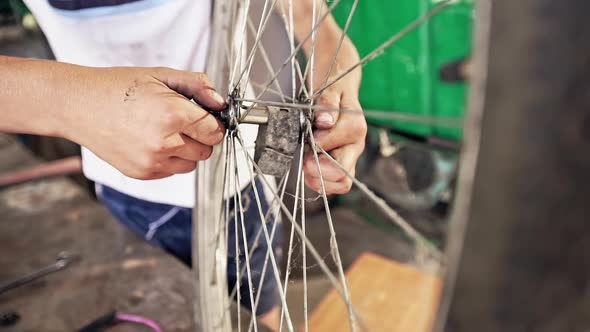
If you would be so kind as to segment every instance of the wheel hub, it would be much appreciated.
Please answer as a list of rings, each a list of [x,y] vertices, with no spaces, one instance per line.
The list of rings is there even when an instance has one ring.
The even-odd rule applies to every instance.
[[[310,111],[305,111],[298,109],[271,106],[245,105],[237,100],[237,92],[233,92],[227,99],[227,108],[221,111],[208,111],[221,122],[230,133],[237,129],[238,124],[255,124],[259,126],[258,134],[256,140],[254,159],[261,171],[265,174],[279,177],[284,175],[289,169],[295,153],[300,142],[301,136],[307,129],[308,119],[312,116]]]

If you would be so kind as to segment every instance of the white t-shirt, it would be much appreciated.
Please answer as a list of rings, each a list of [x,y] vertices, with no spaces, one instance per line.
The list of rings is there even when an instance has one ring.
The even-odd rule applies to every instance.
[[[46,36],[58,61],[93,67],[124,66],[161,66],[200,72],[205,71],[210,34],[211,14],[211,0],[116,0],[117,5],[111,0],[25,0]],[[90,179],[98,183],[106,185],[126,194],[149,201],[176,205],[193,208],[195,200],[195,172],[176,175],[164,179],[143,181],[127,177],[84,147],[82,153],[84,174]],[[246,128],[245,138],[248,147],[252,147],[256,132],[255,128]],[[244,169],[240,171],[242,185],[246,185],[249,181],[248,169]],[[238,164],[246,165],[242,152],[237,154],[243,162]],[[67,9],[68,5],[77,6],[75,10]]]

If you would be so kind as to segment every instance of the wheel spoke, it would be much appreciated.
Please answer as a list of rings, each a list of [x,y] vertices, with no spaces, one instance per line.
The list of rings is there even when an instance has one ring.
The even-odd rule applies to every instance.
[[[264,32],[266,31],[267,24],[271,16],[273,10],[277,1],[278,0],[273,0],[271,7],[266,13],[269,0],[265,0],[264,6],[258,29],[255,36],[255,40],[251,50],[246,60],[246,67],[243,68],[240,73],[237,80],[238,84],[247,72],[245,79],[247,81],[250,75],[250,72],[253,64],[254,58]],[[248,20],[249,16],[245,19]]]
[[[290,50],[292,54],[295,48],[294,41],[295,43],[294,28],[293,3],[293,0],[289,0],[289,36]],[[295,100],[297,96],[296,95],[296,80],[295,73],[296,67],[300,69],[299,65],[295,57],[291,57],[291,64],[292,86],[292,99]]]
[[[310,141],[310,145],[314,158],[319,176],[321,188],[321,193],[328,222],[330,233],[330,245],[332,257],[337,266],[341,282],[343,286],[344,299],[347,306],[349,319],[351,326],[353,332],[357,331],[357,328],[355,316],[353,312],[349,291],[340,256],[331,214],[326,192],[324,181],[314,138],[311,129],[311,123],[308,123],[308,138]]]
[[[278,286],[279,294],[281,299],[282,305],[285,309],[288,330],[291,332],[294,330],[284,293],[282,291],[282,283],[279,274],[278,264],[276,262],[275,256],[271,249],[270,258],[273,270],[273,273]],[[264,215],[259,197],[257,186],[253,184],[253,189],[255,193],[256,201],[259,214],[262,226],[264,236],[267,242],[267,245],[272,248],[272,242],[269,235],[266,223],[262,221],[264,220]],[[243,148],[243,152],[246,158],[251,158],[244,147],[243,141],[241,137],[239,128],[236,129],[237,133],[236,138]],[[250,177],[254,184],[255,179],[252,171],[249,167],[248,169]],[[275,196],[278,196],[270,184],[267,183],[267,186],[274,192]],[[263,175],[259,178],[267,182]],[[257,174],[262,174],[261,171]]]
[[[283,14],[285,28],[287,32],[289,40],[290,50],[291,53],[295,52],[295,40],[294,27],[293,4],[293,0],[289,0],[289,5],[288,18],[285,12],[284,4],[280,6]],[[296,100],[297,96],[297,78],[301,79],[300,80],[300,85],[306,96],[308,96],[305,86],[305,84],[299,63],[295,57],[291,57],[290,61],[291,65],[292,100]]]
[[[297,215],[297,210],[299,194],[301,177],[303,166],[304,138],[303,140],[303,136],[300,143],[300,154],[297,173],[296,186],[295,198],[292,215],[296,221]],[[290,273],[290,267],[293,249],[294,235],[295,231],[293,225],[291,225],[290,236],[289,235],[288,255],[286,265],[287,266],[285,274],[284,288],[284,292],[287,296],[288,285]],[[284,313],[282,311],[280,320],[279,331],[282,331]],[[301,201],[302,205],[304,204],[304,201]]]
[[[440,261],[443,257],[443,254],[429,241],[416,230],[402,217],[394,210],[381,198],[374,193],[369,188],[350,173],[336,160],[327,152],[319,146],[315,145],[317,151],[321,152],[324,155],[346,175],[365,195],[383,211],[385,212],[392,222],[400,228],[412,239],[414,243],[430,252],[433,257]]]
[[[259,50],[262,56],[264,62],[269,73],[271,73],[274,71],[271,63],[265,48],[260,42]],[[278,81],[274,81],[274,85],[276,88],[276,92],[283,102],[285,102],[287,97],[283,91]],[[250,18],[248,18],[248,26],[251,33],[254,34],[256,33],[254,26]],[[272,92],[270,88],[268,92]]]
[[[234,194],[233,198],[234,206],[233,212],[234,222],[234,229],[235,237],[234,241],[235,247],[235,257],[236,281],[235,286],[237,290],[236,296],[237,300],[237,316],[238,322],[237,326],[238,328],[238,332],[241,332],[241,301],[240,282],[241,278],[240,261],[239,241],[238,232],[239,227],[238,220],[238,216],[236,212],[236,207],[238,203],[237,194]],[[235,157],[235,143],[232,139],[232,149]],[[237,167],[237,164],[234,166]]]
[[[215,238],[217,242],[215,246],[215,251],[214,255],[217,255],[221,248],[227,247],[227,222],[229,219],[229,200],[223,199],[221,203],[221,212],[219,216],[218,225],[218,230]],[[229,180],[228,182],[230,166],[228,162],[230,149],[229,148],[229,137],[230,136],[226,135],[222,148],[225,156],[225,162],[223,179],[222,184],[224,195],[228,195],[229,191]],[[214,264],[224,266],[217,260],[222,259],[226,260],[226,257],[220,257],[215,256]],[[213,269],[214,272],[218,269]]]
[[[312,29],[314,28],[318,13],[322,12],[324,1],[321,1],[320,6],[318,11],[316,4],[317,0],[313,0],[312,21],[312,25],[311,48],[310,53],[309,60],[306,65],[302,79],[301,89],[300,94],[302,92],[307,76],[310,76],[309,91],[313,96],[314,84],[314,78],[315,56],[315,51],[317,35],[317,29]]]
[[[297,79],[298,77],[300,84],[300,91],[302,92],[306,99],[309,99],[310,93],[309,94],[301,69],[301,65],[300,67],[299,62],[296,66]]]
[[[265,0],[264,4],[264,8],[262,12],[262,16],[260,19],[260,24],[256,33],[256,37],[254,43],[246,61],[247,66],[243,69],[239,76],[238,81],[239,81],[245,76],[246,83],[250,77],[250,71],[252,70],[252,66],[254,62],[254,57],[261,43],[262,36],[266,30],[266,27],[271,16],[277,0],[273,0],[271,7],[265,17],[265,10],[269,0]]]
[[[303,285],[304,289],[303,300],[304,320],[305,328],[305,332],[309,332],[308,306],[308,296],[307,273],[307,249],[306,242],[302,240],[302,247]],[[301,180],[301,200],[302,204],[301,211],[301,215],[302,231],[305,237],[306,231],[306,227],[305,204],[305,176],[303,168],[301,171],[302,182]]]
[[[239,206],[240,221],[242,240],[244,248],[245,254],[245,260],[247,276],[247,280],[249,289],[249,293],[251,308],[252,316],[251,323],[253,321],[254,331],[258,331],[255,308],[252,304],[254,303],[253,289],[252,276],[250,262],[248,244],[244,219],[243,203],[241,194],[239,176],[238,171],[238,167],[235,167],[234,172],[235,179],[234,184],[237,198]],[[236,166],[238,165],[235,143],[232,145],[233,151],[234,162]],[[235,232],[236,239],[240,236],[237,228],[236,227]],[[234,214],[237,207],[234,204]]]
[[[261,272],[261,276],[264,276],[260,280],[257,289],[261,290],[264,284],[265,276],[268,265],[269,258],[272,253],[272,247],[268,245],[266,253],[265,258]],[[279,220],[278,221],[279,216],[278,205],[277,206],[276,212],[272,215],[276,216],[276,220],[274,220],[270,238],[271,238],[271,242],[274,241],[274,238]],[[277,198],[282,201],[284,197],[286,190],[287,181],[289,172],[287,172],[280,196],[280,199],[277,195],[274,199],[271,205],[274,207]],[[254,307],[254,311],[258,308],[261,292],[259,291],[256,296]],[[257,234],[255,242],[257,244],[262,233],[262,229],[260,229]],[[266,223],[269,216],[269,213],[266,214],[264,222]],[[268,212],[272,211],[269,208]],[[252,327],[250,325],[250,330]]]
[[[352,6],[346,22],[341,34],[339,42],[333,58],[331,62],[323,83],[322,86],[326,86],[328,82],[330,76],[336,64],[338,56],[348,31],[354,15],[358,6],[359,0],[355,0]],[[321,91],[317,97],[321,97],[322,92]]]
[[[293,101],[293,99],[292,98],[281,93],[282,92],[275,89],[270,88],[266,90],[268,91],[267,92],[277,96],[281,98],[281,99],[285,99],[285,101]],[[250,83],[254,88],[257,88],[261,90],[264,88],[264,87],[265,86],[260,83],[250,80],[249,84]]]
[[[282,187],[280,197],[276,195],[270,205],[276,208],[274,214],[270,208],[265,216],[264,220],[265,224],[271,215],[277,215],[280,207],[276,204],[277,200],[282,200],[286,191],[286,186],[289,175],[288,171],[284,178],[280,181],[279,187]],[[250,250],[248,254],[251,260],[254,250],[258,244],[261,236],[262,236],[262,227],[257,233],[254,240],[254,244]],[[234,284],[234,287],[230,293],[230,298],[236,296],[237,289]],[[274,240],[274,236],[276,227],[276,223],[274,223],[271,232],[271,239]],[[241,271],[242,274],[245,273],[245,267],[243,267]],[[256,302],[258,304],[258,299],[259,295],[257,295]],[[265,259],[265,267],[267,260],[269,259]],[[261,285],[257,288],[261,290]],[[256,303],[254,308],[258,308]],[[263,267],[263,271],[267,268]],[[269,254],[267,251],[267,258]],[[227,306],[226,310],[230,308]]]
[[[316,261],[319,267],[324,273],[334,288],[334,289],[343,300],[345,299],[343,290],[337,279],[324,261],[321,255],[320,255],[315,247],[302,231],[301,227],[297,224],[288,208],[286,206],[283,201],[278,201],[282,212],[294,226],[295,230],[302,239],[302,240],[306,242],[307,249],[312,255]],[[362,318],[352,306],[352,310],[359,324],[364,331],[368,330]],[[251,156],[245,153],[246,158],[248,159],[258,174],[262,174],[261,169]],[[260,178],[270,187],[270,185],[265,177],[261,176]],[[277,193],[274,189],[270,188],[270,189],[276,197]],[[237,140],[241,144],[243,144],[241,140]]]
[[[360,66],[361,66],[376,58],[384,52],[390,46],[436,15],[445,9],[450,4],[457,0],[442,0],[439,4],[424,15],[413,22],[398,33],[393,36],[358,62],[331,81],[318,90],[312,97],[312,99],[316,97],[328,88],[353,71]]]
[[[234,62],[230,72],[230,80],[229,84],[230,88],[230,94],[238,85],[239,81],[237,81],[236,85],[232,84],[235,82],[235,77],[238,70],[238,65],[241,69],[243,67],[239,66],[242,62],[243,58],[243,49],[245,42],[246,31],[247,24],[246,23],[248,15],[249,17],[250,5],[251,0],[246,0],[246,4],[244,7],[243,16],[239,19],[243,20],[243,27],[241,27],[241,34],[235,36],[241,36],[237,50],[236,57],[234,58]],[[236,42],[234,37],[232,44]]]
[[[228,91],[231,91],[231,85],[230,81],[233,76],[234,61],[236,61],[237,54],[235,44],[235,38],[231,37],[231,41],[228,34],[224,34],[228,38],[227,43],[230,56],[230,60],[228,61],[229,73],[229,78],[231,79],[226,82],[228,85]],[[232,3],[230,15],[231,15],[232,19],[230,23],[230,30],[234,34],[237,28],[239,12],[239,5],[240,1],[236,0],[233,0]]]

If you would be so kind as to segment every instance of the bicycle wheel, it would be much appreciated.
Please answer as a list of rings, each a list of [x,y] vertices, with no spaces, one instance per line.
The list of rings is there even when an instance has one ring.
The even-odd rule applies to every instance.
[[[223,146],[217,148],[210,160],[199,165],[196,208],[194,214],[193,253],[196,281],[195,318],[199,331],[232,331],[232,317],[237,330],[257,331],[262,328],[256,318],[265,284],[273,284],[280,315],[276,330],[296,330],[288,297],[295,256],[301,256],[302,302],[301,329],[309,330],[308,271],[313,264],[341,298],[346,310],[343,318],[351,331],[370,330],[370,324],[355,306],[348,286],[336,233],[334,218],[327,195],[320,165],[320,158],[338,167],[354,184],[362,195],[391,222],[391,228],[397,230],[397,238],[409,245],[408,262],[432,275],[440,275],[444,261],[441,249],[418,231],[380,197],[348,171],[328,153],[315,144],[313,118],[316,111],[338,112],[343,116],[357,117],[364,123],[363,115],[372,114],[398,121],[460,128],[462,119],[414,115],[394,112],[363,111],[359,109],[333,109],[316,105],[315,101],[329,88],[354,71],[375,59],[392,45],[453,5],[453,0],[435,1],[431,7],[400,31],[395,31],[375,49],[349,68],[336,68],[335,63],[359,0],[352,3],[328,72],[321,86],[313,86],[313,81],[317,30],[341,1],[313,1],[312,22],[305,37],[294,40],[293,1],[266,0],[260,4],[253,1],[215,0],[212,40],[208,71],[213,81],[227,96],[229,107],[220,117],[228,130]],[[310,194],[305,188],[305,173],[303,159],[306,147],[315,162],[320,178],[321,189],[317,198],[322,204],[328,237],[323,251],[309,238],[306,209]],[[281,274],[280,259],[273,243],[279,232],[281,216],[287,226],[286,270]],[[273,20],[282,24],[286,52],[282,53],[275,36],[270,43],[263,39],[277,30],[270,27]],[[418,298],[432,295],[433,282],[427,282],[411,296]],[[310,58],[300,62],[301,51],[305,43],[311,44]],[[295,178],[294,194],[286,190],[289,177]],[[290,207],[283,202],[284,196],[293,196],[294,202]],[[417,330],[427,329],[430,318],[426,320]],[[252,218],[245,216],[253,211],[256,216]],[[424,316],[433,318],[434,310]],[[257,70],[253,70],[255,61],[259,61]],[[243,305],[232,306],[234,300]]]

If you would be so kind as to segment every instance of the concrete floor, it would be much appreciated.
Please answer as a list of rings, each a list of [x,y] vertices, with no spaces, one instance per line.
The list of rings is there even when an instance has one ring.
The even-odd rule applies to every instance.
[[[154,318],[171,331],[190,331],[192,327],[191,304],[191,273],[181,263],[150,246],[116,224],[105,209],[92,200],[82,189],[66,178],[54,178],[0,189],[0,243],[4,254],[0,256],[0,283],[12,280],[54,262],[57,254],[64,250],[81,255],[80,262],[28,285],[0,294],[0,312],[15,311],[21,315],[20,323],[11,328],[4,328],[3,331],[72,331],[113,309],[140,314]],[[34,158],[17,145],[0,136],[0,171],[37,162]],[[112,331],[134,331],[127,326]]]

